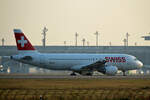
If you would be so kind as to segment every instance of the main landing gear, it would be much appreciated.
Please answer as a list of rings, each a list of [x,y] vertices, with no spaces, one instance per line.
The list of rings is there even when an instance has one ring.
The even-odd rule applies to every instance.
[[[76,72],[79,73],[80,75],[87,76],[92,76],[93,74],[93,72]],[[74,76],[78,75],[74,72],[73,72],[69,75]]]
[[[84,75],[88,76],[92,76],[94,74],[92,73],[87,73]]]

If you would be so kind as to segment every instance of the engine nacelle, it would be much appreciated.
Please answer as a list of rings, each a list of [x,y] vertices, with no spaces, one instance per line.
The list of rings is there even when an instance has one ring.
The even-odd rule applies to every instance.
[[[99,68],[99,70],[98,71],[104,74],[111,75],[115,75],[117,73],[118,69],[116,66],[107,66]]]

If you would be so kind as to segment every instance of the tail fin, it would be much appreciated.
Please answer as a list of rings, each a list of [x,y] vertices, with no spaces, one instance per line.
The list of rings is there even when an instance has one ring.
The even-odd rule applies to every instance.
[[[18,50],[19,51],[35,51],[35,49],[30,42],[26,37],[23,32],[19,29],[14,29],[15,39],[16,37],[16,42]]]

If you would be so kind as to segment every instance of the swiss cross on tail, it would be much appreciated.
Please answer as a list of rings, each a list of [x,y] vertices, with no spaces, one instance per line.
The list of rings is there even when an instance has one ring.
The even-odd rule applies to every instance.
[[[19,43],[20,43],[22,48],[24,47],[24,46],[27,42],[27,40],[24,40],[24,36],[21,36],[21,40],[16,41]]]
[[[14,32],[16,40],[18,50],[35,50],[35,49],[29,41],[25,36],[23,32],[19,29],[14,29]]]

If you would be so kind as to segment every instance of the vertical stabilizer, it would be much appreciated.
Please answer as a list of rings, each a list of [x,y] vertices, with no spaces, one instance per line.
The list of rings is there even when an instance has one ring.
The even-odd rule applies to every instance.
[[[30,51],[37,51],[35,49],[30,42],[26,37],[23,32],[19,29],[14,29],[14,33],[16,41],[18,51],[25,51],[23,52]]]

